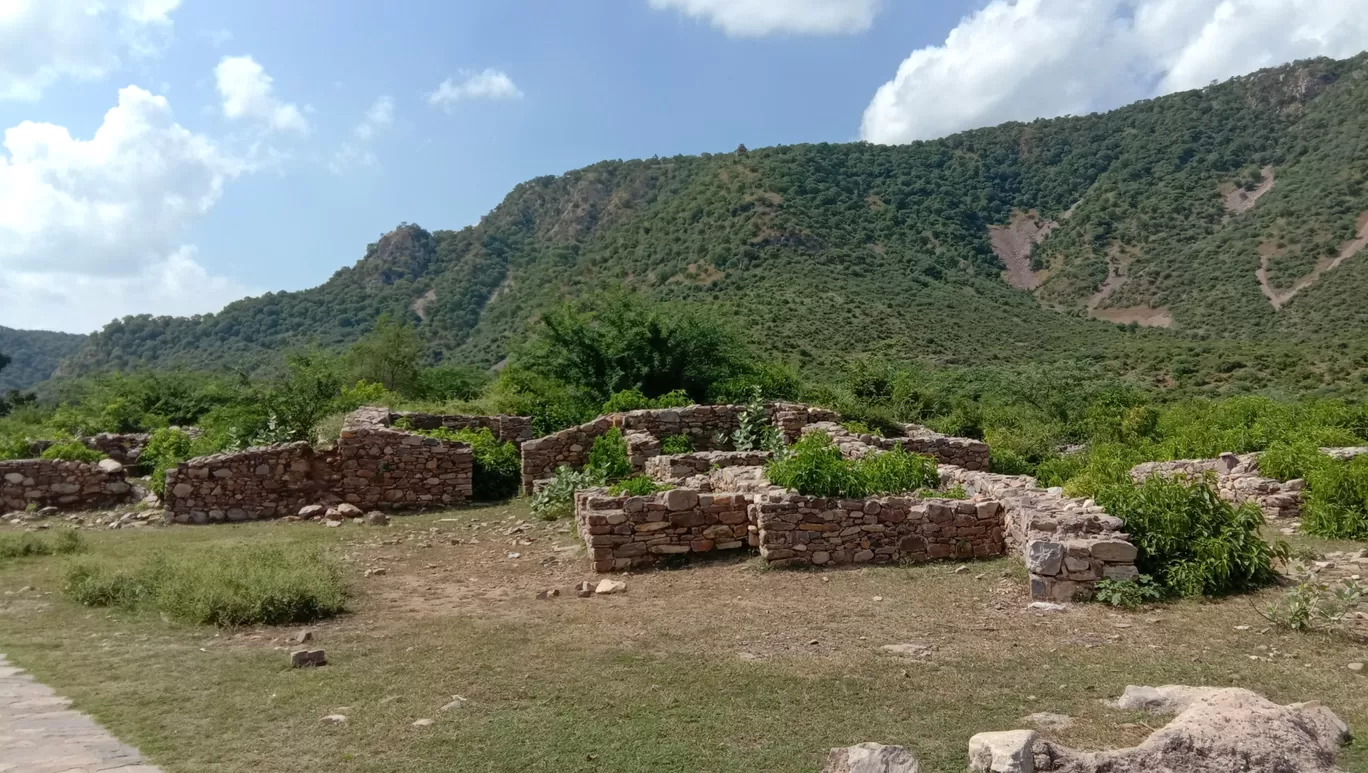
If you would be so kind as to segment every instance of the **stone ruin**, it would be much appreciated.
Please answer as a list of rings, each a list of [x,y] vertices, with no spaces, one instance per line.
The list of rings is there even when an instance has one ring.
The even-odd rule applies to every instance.
[[[1208,475],[1214,476],[1217,489],[1222,498],[1236,505],[1253,502],[1269,520],[1298,519],[1301,515],[1305,480],[1296,479],[1285,482],[1261,476],[1259,472],[1260,453],[1242,454],[1225,453],[1216,458],[1143,463],[1131,469],[1130,476],[1133,482],[1140,484],[1154,475],[1195,479]],[[1321,448],[1320,452],[1336,459],[1345,460],[1368,454],[1368,447],[1348,447],[1344,448]]]
[[[1036,487],[1034,479],[988,473],[988,447],[980,441],[943,436],[912,424],[903,428],[903,436],[887,438],[849,432],[828,412],[790,404],[775,404],[770,416],[788,419],[782,427],[788,440],[808,432],[827,432],[847,459],[886,452],[897,446],[936,458],[943,486],[962,486],[971,499],[905,496],[881,496],[850,500],[811,497],[771,485],[763,472],[769,453],[708,450],[676,455],[659,455],[660,435],[674,434],[679,420],[660,421],[660,411],[638,411],[598,421],[525,446],[524,481],[546,469],[546,459],[553,455],[566,459],[587,456],[591,428],[601,434],[614,426],[630,427],[629,451],[645,450],[632,466],[671,489],[644,496],[611,495],[604,489],[583,490],[576,495],[576,523],[597,572],[630,570],[692,555],[712,555],[722,551],[756,549],[767,565],[781,567],[961,560],[1011,554],[1021,555],[1029,571],[1032,597],[1064,602],[1089,593],[1096,580],[1135,578],[1137,551],[1122,530],[1122,523],[1088,501],[1071,499]],[[690,413],[693,427],[701,423],[698,413]],[[536,454],[529,467],[528,447]]]
[[[96,463],[86,463],[52,460],[30,459],[0,462],[0,510],[22,510],[26,508],[54,508],[70,510],[94,509],[112,506],[126,502],[134,495],[135,489],[127,480],[123,465],[109,459]]]
[[[483,426],[517,427],[517,422],[504,422],[505,417],[431,417],[426,415],[394,413],[383,407],[366,407],[349,414],[334,448],[320,451],[303,442],[259,448],[192,459],[167,472],[164,505],[176,523],[200,523],[252,520],[292,515],[307,506],[319,503],[347,503],[360,508],[402,509],[435,506],[454,507],[469,501],[472,491],[473,459],[470,445],[425,436],[393,427],[400,418],[409,418],[416,425],[469,426],[483,420]],[[508,430],[520,434],[524,427]]]

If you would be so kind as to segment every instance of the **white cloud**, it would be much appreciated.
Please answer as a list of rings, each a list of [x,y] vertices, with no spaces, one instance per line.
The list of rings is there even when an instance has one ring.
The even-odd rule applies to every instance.
[[[193,249],[183,243],[190,224],[208,212],[221,197],[225,183],[252,167],[222,151],[214,141],[176,124],[168,100],[132,85],[119,91],[118,105],[109,110],[90,140],[73,138],[65,127],[28,121],[6,130],[0,161],[0,325],[86,331],[127,312],[185,313],[209,311],[251,290],[230,279],[212,276],[194,261]]]
[[[144,55],[155,52],[171,30],[170,16],[181,0],[0,0],[0,99],[33,100],[40,98],[44,90],[63,78],[90,79],[102,77],[119,67],[123,54]]]
[[[1313,56],[1347,57],[1368,47],[1368,3],[1361,0],[995,0],[960,23],[941,45],[916,50],[900,66],[895,78],[878,89],[863,118],[862,137],[873,142],[894,143],[938,137],[960,130],[1003,122],[1111,109],[1131,101],[1192,88],[1264,67]]]
[[[294,104],[280,101],[273,93],[273,78],[250,56],[223,57],[215,69],[216,86],[222,99],[222,110],[225,117],[235,120],[244,119],[256,121],[272,130],[307,133],[310,127],[301,110]]]
[[[364,119],[355,129],[356,136],[362,140],[368,140],[384,129],[392,125],[394,118],[394,103],[392,98],[388,96],[380,96],[368,110]]]
[[[738,37],[759,37],[774,34],[794,34],[819,35],[859,33],[870,29],[884,0],[649,0],[651,7],[660,10],[675,9],[691,17],[706,19],[728,35]]]
[[[512,100],[521,99],[524,95],[509,76],[500,70],[487,69],[481,72],[462,70],[459,74],[461,79],[458,83],[454,78],[448,78],[433,92],[428,97],[429,104],[443,107],[449,110],[457,103],[462,101],[483,99],[492,100]]]

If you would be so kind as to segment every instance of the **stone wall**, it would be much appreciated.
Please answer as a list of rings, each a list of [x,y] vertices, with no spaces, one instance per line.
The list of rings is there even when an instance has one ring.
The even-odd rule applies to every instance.
[[[101,433],[96,435],[77,437],[78,441],[90,449],[98,451],[125,466],[137,466],[143,450],[152,435],[145,433]],[[56,442],[52,440],[36,440],[31,442],[34,454],[40,454]],[[201,434],[199,428],[178,428],[193,437],[197,437]]]
[[[736,467],[762,467],[769,462],[772,453],[765,451],[706,451],[686,454],[655,456],[645,461],[644,470],[646,475],[659,482],[671,482],[698,475],[708,475],[714,470]]]
[[[1130,476],[1137,485],[1153,476],[1176,477],[1192,480],[1210,475],[1214,478],[1220,497],[1234,504],[1254,503],[1268,519],[1300,518],[1304,481],[1296,480],[1285,482],[1259,475],[1258,453],[1239,455],[1226,453],[1215,459],[1189,460],[1143,463],[1131,469]],[[1333,455],[1340,454],[1340,458],[1352,458],[1354,449],[1321,449]]]
[[[472,458],[469,444],[434,439],[390,428],[389,409],[366,407],[348,416],[335,448],[320,453],[301,442],[192,459],[167,472],[165,506],[177,523],[198,523],[263,519],[293,514],[306,505],[347,502],[362,508],[412,508],[432,505],[453,506],[469,500],[472,492]]]
[[[394,412],[389,415],[388,423],[392,425],[401,419],[406,419],[413,428],[419,430],[431,430],[445,428],[455,430],[488,428],[499,442],[511,442],[520,447],[525,442],[533,438],[532,419],[528,417],[506,415],[484,416],[456,415],[440,415],[415,412]]]
[[[813,565],[817,566],[859,563],[921,562],[947,558],[971,559],[1003,554],[1005,545],[999,503],[992,501],[969,501],[891,497],[845,500],[810,497],[780,490],[766,495],[755,495],[748,513],[757,530],[761,555],[770,566]]]
[[[134,495],[121,464],[106,459],[97,464],[51,460],[33,460],[0,461],[0,510],[22,510],[32,506],[37,508],[54,507],[71,510],[92,509],[114,506],[129,501]]]
[[[704,494],[682,489],[661,492],[648,496],[610,496],[601,488],[576,493],[576,518],[579,532],[589,548],[595,571],[606,572],[651,565],[668,556],[739,549],[749,545],[748,499],[740,494]]]
[[[745,405],[695,405],[680,408],[640,410],[602,416],[593,421],[524,443],[522,447],[522,479],[524,491],[530,494],[536,481],[553,477],[556,469],[564,464],[577,469],[584,464],[595,439],[615,427],[620,428],[629,442],[629,450],[635,470],[644,469],[645,460],[659,452],[658,442],[653,452],[644,438],[632,438],[633,433],[640,433],[658,441],[668,436],[684,435],[690,438],[695,449],[700,451],[725,450],[730,447],[730,436],[739,426],[739,417]],[[788,442],[796,440],[806,425],[821,421],[834,421],[838,416],[829,410],[791,403],[771,403],[768,407],[771,422],[778,426]]]
[[[814,423],[804,428],[803,432],[822,431],[830,435],[847,458],[858,458],[874,451],[887,451],[899,446],[909,452],[931,456],[940,464],[952,465],[970,470],[988,470],[990,450],[986,443],[977,440],[944,435],[915,424],[902,425],[903,437],[881,437],[866,433],[855,433],[832,421]]]
[[[1091,501],[1065,497],[1056,489],[1040,489],[1033,478],[1026,476],[1008,476],[947,466],[941,466],[942,485],[961,485],[969,494],[998,501],[1003,509],[1004,538],[1009,551],[1022,556],[1030,575],[1030,591],[1033,598],[1058,601],[1067,601],[1090,594],[1093,584],[1103,577],[1122,580],[1134,578],[1138,573],[1135,564],[1137,550],[1124,532],[1123,521],[1106,513]]]

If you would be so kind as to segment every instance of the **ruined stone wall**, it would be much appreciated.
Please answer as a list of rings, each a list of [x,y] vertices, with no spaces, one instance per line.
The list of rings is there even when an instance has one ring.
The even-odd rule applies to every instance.
[[[698,475],[708,475],[714,470],[736,467],[762,467],[769,462],[772,455],[766,451],[706,451],[683,454],[656,456],[647,460],[644,466],[644,471],[646,475],[659,482],[670,482]]]
[[[0,461],[0,510],[24,510],[31,505],[37,508],[54,507],[71,510],[92,509],[112,506],[129,501],[134,493],[126,479],[122,466],[109,460],[96,464],[51,460],[35,460]]]
[[[192,459],[167,472],[165,506],[176,522],[189,523],[253,520],[290,515],[309,504],[348,502],[362,508],[412,508],[432,505],[455,506],[471,499],[473,458],[468,444],[440,440],[390,428],[388,408],[363,408],[348,416],[335,449],[317,453],[306,443],[293,443]]]
[[[1304,483],[1301,479],[1284,482],[1259,475],[1259,453],[1238,455],[1226,453],[1215,459],[1142,463],[1130,471],[1131,480],[1139,485],[1152,476],[1177,477],[1190,480],[1212,475],[1221,498],[1234,504],[1254,503],[1268,519],[1300,518]],[[1359,449],[1321,449],[1323,453],[1339,458],[1352,458]]]
[[[881,437],[866,433],[855,433],[832,421],[814,423],[804,428],[802,432],[822,431],[829,435],[847,458],[859,458],[873,451],[888,451],[898,446],[909,452],[931,456],[940,464],[952,465],[970,470],[989,470],[990,448],[981,441],[944,435],[915,424],[903,425],[904,436],[898,437]]]
[[[145,433],[101,433],[96,435],[78,437],[77,440],[88,448],[98,451],[125,466],[137,466],[143,450],[152,435]],[[35,440],[30,442],[36,456],[57,442],[52,440]],[[193,437],[197,437],[201,434],[199,428],[177,428]]]
[[[301,507],[318,502],[324,490],[326,461],[318,457],[308,443],[298,442],[194,458],[167,471],[164,504],[174,521],[184,523],[236,522],[279,517],[296,513]]]
[[[1030,590],[1033,598],[1066,602],[1090,593],[1094,583],[1103,577],[1120,580],[1133,579],[1138,573],[1135,567],[1137,551],[1125,533],[1123,522],[1088,500],[1069,498],[1054,490],[1040,489],[1032,477],[1002,475],[947,466],[941,466],[942,485],[961,485],[969,494],[999,501],[1003,509],[1004,536],[1009,552],[1021,555],[1030,574]]]
[[[646,496],[610,496],[601,488],[576,493],[576,518],[579,532],[589,548],[594,569],[599,572],[617,571],[654,564],[668,556],[744,548],[749,544],[748,499],[740,494],[701,494],[689,490],[677,489]]]
[[[427,431],[443,428],[455,431],[488,428],[499,442],[511,442],[520,447],[526,441],[532,439],[532,419],[528,417],[505,415],[483,416],[461,415],[441,415],[416,412],[394,412],[389,415],[388,424],[392,425],[402,419],[406,419],[414,429]]]
[[[761,556],[772,566],[915,562],[949,558],[969,559],[1003,554],[1005,547],[999,503],[896,497],[844,500],[810,497],[791,492],[776,492],[765,495],[754,495],[749,511],[751,521],[757,528]]]
[[[531,493],[535,481],[553,477],[556,469],[564,464],[576,469],[583,465],[596,438],[617,426],[629,440],[629,453],[633,459],[634,469],[643,469],[646,460],[652,456],[650,445],[639,438],[631,438],[633,432],[647,435],[658,441],[672,435],[684,435],[690,438],[695,449],[704,451],[729,449],[731,435],[739,426],[739,417],[745,405],[695,405],[680,408],[640,410],[602,416],[593,421],[524,443],[522,447],[522,477],[524,492]],[[837,417],[833,411],[791,403],[772,403],[768,407],[771,422],[778,426],[788,442],[795,440],[806,425],[819,421],[834,421]],[[658,442],[654,450],[658,454]]]

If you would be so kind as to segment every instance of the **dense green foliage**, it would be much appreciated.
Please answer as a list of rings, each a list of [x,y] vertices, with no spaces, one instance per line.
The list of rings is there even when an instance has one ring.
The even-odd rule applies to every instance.
[[[874,454],[861,459],[845,459],[839,449],[826,433],[814,432],[805,435],[766,467],[766,475],[772,483],[809,496],[849,498],[913,493],[938,486],[940,481],[934,460],[929,457],[905,452],[900,447],[886,453]]]
[[[668,484],[661,484],[644,475],[637,475],[617,482],[608,487],[608,493],[615,496],[625,495],[630,496],[647,496],[662,491],[668,490],[673,487]]]
[[[65,440],[52,444],[41,452],[39,458],[49,460],[56,460],[74,462],[94,463],[106,458],[105,454],[90,448],[77,441],[71,440]]]
[[[1327,460],[1311,468],[1306,475],[1307,491],[1303,506],[1303,528],[1308,533],[1326,538],[1347,539],[1368,539],[1368,457],[1361,457],[1346,461]]]
[[[1140,553],[1136,565],[1168,592],[1181,596],[1214,596],[1271,585],[1277,576],[1272,567],[1273,549],[1258,534],[1264,518],[1252,503],[1236,507],[1220,498],[1209,481],[1187,481],[1154,476],[1139,486],[1111,485],[1098,494],[1098,501],[1109,513],[1122,519]]]
[[[671,435],[662,439],[660,453],[663,455],[675,455],[692,453],[695,449],[692,439],[686,435]]]
[[[721,361],[656,358],[642,371],[652,339],[715,352],[719,339],[692,329],[689,318],[598,317],[592,330],[581,325],[585,311],[554,308],[613,282],[656,298],[697,304],[738,331],[761,353],[823,374],[862,356],[914,358],[940,365],[1006,365],[1077,358],[1101,370],[1191,394],[1258,390],[1362,392],[1368,369],[1368,259],[1352,258],[1305,289],[1279,311],[1262,295],[1255,272],[1266,257],[1273,288],[1286,288],[1347,241],[1368,204],[1368,56],[1301,62],[1100,114],[1009,124],[903,146],[816,144],[602,164],[521,184],[475,227],[431,233],[407,223],[368,247],[364,258],[315,289],[239,301],[216,314],[186,319],[131,317],[112,323],[62,369],[64,375],[148,366],[267,369],[279,350],[314,345],[338,351],[364,337],[379,316],[413,324],[429,359],[490,366],[504,359],[536,323],[567,348],[551,369],[592,373],[584,382],[600,403],[638,379],[646,396],[658,395],[649,373],[682,372],[695,399]],[[1033,295],[1004,284],[987,229],[1027,210],[1060,221],[1032,258],[1050,274]],[[1278,183],[1251,211],[1232,216],[1222,204],[1223,192],[1255,182],[1263,166],[1273,167]],[[1173,320],[1173,330],[1140,329],[1087,319],[1090,302],[1102,313],[1163,308]],[[609,350],[590,331],[650,322],[658,337],[619,341]],[[1110,270],[1127,278],[1108,295],[1096,298]]]
[[[561,466],[556,471],[555,476],[532,495],[531,508],[534,515],[542,520],[553,520],[572,515],[574,511],[574,496],[581,489],[603,486],[605,482],[601,471],[592,467],[586,467],[582,470],[575,470],[567,466]]]
[[[627,445],[620,429],[615,427],[595,438],[585,465],[586,468],[597,472],[598,476],[608,481],[612,481],[627,477],[631,474],[631,467]]]
[[[303,623],[334,616],[345,611],[348,592],[340,565],[315,550],[266,547],[234,547],[198,550],[183,554],[157,554],[129,568],[96,558],[75,561],[67,570],[62,593],[77,603],[94,607],[113,607],[131,611],[149,611],[182,623],[225,627]]]
[[[51,377],[58,367],[61,360],[74,354],[88,341],[86,336],[46,331],[16,330],[0,326],[0,394],[11,389],[20,390],[27,389]],[[8,360],[8,365],[3,364],[3,360]]]

